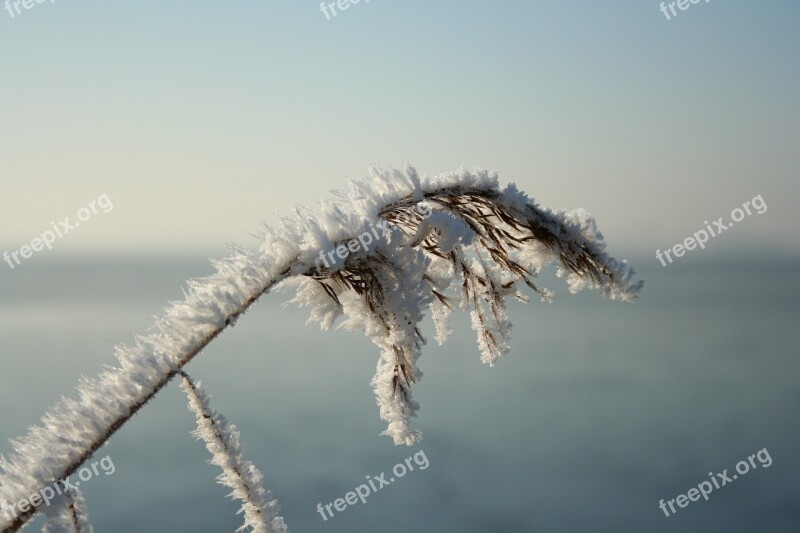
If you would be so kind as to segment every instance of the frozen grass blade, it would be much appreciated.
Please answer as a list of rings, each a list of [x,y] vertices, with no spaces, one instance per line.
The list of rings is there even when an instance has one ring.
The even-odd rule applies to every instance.
[[[278,516],[279,505],[263,487],[263,475],[253,463],[244,459],[240,442],[240,436],[235,426],[228,423],[226,419],[210,406],[210,400],[199,384],[194,382],[188,374],[181,372],[182,387],[188,398],[189,409],[195,413],[197,420],[197,428],[193,433],[198,439],[203,440],[212,457],[211,463],[220,467],[223,471],[217,478],[218,482],[232,489],[230,496],[242,502],[240,513],[244,513],[244,525],[236,531],[252,531],[258,533],[284,533],[288,531],[282,517]]]
[[[411,396],[411,386],[423,377],[417,364],[425,341],[419,326],[429,308],[436,322],[436,338],[444,342],[451,334],[446,320],[451,309],[470,311],[483,361],[493,366],[508,349],[512,324],[506,315],[505,298],[528,299],[519,289],[526,287],[548,302],[553,293],[533,283],[536,275],[551,263],[573,292],[594,287],[612,299],[634,301],[642,285],[628,264],[611,258],[593,219],[583,210],[564,212],[543,208],[511,184],[501,189],[493,172],[463,169],[434,177],[421,176],[409,165],[404,171],[372,169],[370,178],[353,183],[314,210],[300,208],[277,229],[263,227],[264,242],[259,255],[236,248],[228,259],[212,263],[218,272],[206,278],[189,281],[182,301],[172,303],[156,323],[156,333],[138,337],[133,345],[116,347],[117,365],[79,383],[77,399],[62,398],[25,437],[12,441],[13,455],[0,461],[0,508],[6,509],[54,481],[69,477],[199,353],[263,295],[284,282],[298,288],[293,302],[312,307],[311,318],[327,330],[343,317],[340,327],[365,333],[379,349],[380,357],[372,383],[386,431],[397,445],[417,443],[421,434],[409,424],[420,408]],[[39,509],[32,509],[8,519],[0,512],[0,530],[19,530]]]
[[[76,488],[73,488],[56,497],[46,509],[47,520],[42,530],[43,533],[92,533],[93,529],[90,522],[85,500],[80,490]]]

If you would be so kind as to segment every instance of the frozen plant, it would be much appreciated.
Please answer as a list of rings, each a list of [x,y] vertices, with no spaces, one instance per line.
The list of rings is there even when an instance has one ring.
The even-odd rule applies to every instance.
[[[494,172],[464,169],[434,177],[421,176],[409,165],[404,171],[372,169],[370,178],[354,182],[315,209],[299,208],[276,229],[264,226],[260,254],[234,248],[229,258],[213,262],[217,272],[208,277],[189,281],[182,301],[171,303],[156,324],[156,332],[136,338],[135,344],[116,346],[117,367],[107,367],[95,378],[84,379],[78,386],[78,399],[62,398],[27,435],[13,442],[14,454],[1,462],[0,509],[8,508],[48,484],[71,475],[160,390],[180,374],[193,409],[198,415],[198,431],[224,472],[220,479],[243,501],[245,528],[281,531],[285,526],[276,513],[277,504],[260,485],[261,475],[252,464],[241,458],[237,435],[215,411],[182,369],[206,346],[237,319],[261,296],[280,285],[297,289],[293,302],[311,308],[311,320],[329,330],[340,317],[342,328],[364,332],[379,348],[380,355],[372,382],[381,416],[394,443],[413,445],[421,436],[409,423],[420,407],[412,398],[411,386],[423,376],[417,365],[425,341],[419,324],[429,308],[441,343],[451,336],[447,316],[456,308],[470,312],[482,360],[491,366],[508,351],[511,326],[506,310],[506,297],[528,301],[520,289],[523,284],[547,302],[553,294],[532,281],[550,263],[573,291],[595,287],[613,299],[633,302],[642,285],[626,262],[611,259],[593,219],[584,211],[559,212],[539,206],[512,184],[501,188]],[[35,507],[8,520],[0,511],[0,529],[16,532],[38,511]],[[370,244],[355,245],[369,233]]]
[[[263,475],[251,462],[243,459],[238,430],[210,406],[210,400],[199,384],[195,383],[189,375],[182,371],[182,387],[189,399],[189,407],[196,415],[198,427],[194,434],[198,438],[204,441],[208,450],[213,455],[212,462],[224,471],[217,478],[220,483],[232,489],[231,496],[244,502],[240,510],[245,516],[245,523],[239,531],[250,528],[257,533],[285,533],[287,529],[281,516],[277,516],[278,504],[262,486]]]
[[[85,500],[79,489],[73,487],[67,491],[57,496],[50,505],[45,507],[45,512],[47,519],[43,527],[43,533],[92,533],[93,529],[89,521]]]

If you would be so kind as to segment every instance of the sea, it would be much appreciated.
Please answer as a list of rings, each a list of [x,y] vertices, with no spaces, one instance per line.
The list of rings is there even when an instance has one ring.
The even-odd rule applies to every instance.
[[[421,407],[415,425],[424,436],[417,446],[395,446],[386,435],[370,385],[378,357],[377,349],[363,335],[305,325],[309,310],[284,305],[291,292],[270,292],[186,367],[212,397],[212,405],[239,429],[245,458],[258,466],[293,532],[787,532],[800,531],[800,281],[800,260],[759,253],[719,256],[708,250],[664,267],[652,256],[632,259],[645,283],[638,303],[613,302],[594,290],[571,295],[563,281],[546,272],[539,283],[556,292],[554,303],[508,304],[514,330],[511,352],[492,367],[482,364],[468,317],[458,311],[453,315],[454,339],[437,346],[429,318],[422,327],[429,340],[419,364],[425,376],[413,387]],[[23,435],[61,395],[71,396],[81,375],[94,375],[102,364],[114,364],[112,347],[147,332],[168,301],[180,299],[184,280],[212,273],[203,254],[172,256],[155,253],[135,256],[36,257],[12,270],[0,264],[0,454],[11,454],[9,439]],[[243,524],[238,502],[230,499],[203,443],[191,435],[196,421],[177,382],[170,384],[95,455],[115,468],[99,471],[80,484],[96,532],[233,532]],[[346,503],[347,494],[373,482],[365,502]],[[716,485],[706,498],[694,491],[705,482]]]

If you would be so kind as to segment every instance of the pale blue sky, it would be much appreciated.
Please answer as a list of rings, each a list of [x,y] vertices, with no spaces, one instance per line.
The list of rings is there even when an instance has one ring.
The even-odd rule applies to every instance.
[[[12,18],[4,8],[0,15],[0,250],[15,250],[104,192],[114,201],[114,211],[100,215],[57,242],[51,254],[109,251],[219,250],[231,241],[253,248],[259,220],[274,222],[294,203],[308,203],[366,171],[368,164],[401,165],[407,158],[423,173],[437,173],[464,165],[494,168],[545,205],[592,211],[613,250],[651,254],[656,247],[666,248],[760,193],[770,209],[743,222],[713,246],[728,251],[765,245],[795,252],[798,248],[798,177],[800,165],[800,1],[701,1],[668,22],[654,1],[586,1],[512,2],[371,0],[326,21],[317,1],[179,2],[97,2],[58,0],[40,4]]]

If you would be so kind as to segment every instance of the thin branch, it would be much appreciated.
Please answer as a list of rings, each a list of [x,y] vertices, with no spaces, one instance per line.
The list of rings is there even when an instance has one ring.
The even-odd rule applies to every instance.
[[[47,518],[42,530],[43,533],[93,533],[93,528],[90,522],[85,500],[81,491],[77,487],[72,487],[56,497],[50,504],[46,510]]]
[[[193,434],[204,442],[212,457],[212,463],[220,467],[223,473],[217,478],[220,483],[232,489],[231,496],[243,502],[240,511],[245,515],[244,525],[236,531],[242,531],[248,528],[257,533],[284,533],[288,531],[282,517],[278,516],[279,505],[263,487],[263,476],[256,466],[243,458],[238,431],[226,419],[210,406],[210,399],[198,384],[186,372],[181,371],[183,389],[189,400],[189,409],[195,413],[198,427]]]
[[[475,305],[486,360],[491,363],[504,348],[504,326],[491,328],[485,319],[480,298],[489,303],[496,322],[503,323],[502,297],[515,294],[514,283],[520,280],[545,297],[531,280],[545,264],[554,263],[573,291],[586,287],[602,289],[609,297],[632,301],[641,287],[626,262],[617,262],[604,252],[605,245],[592,220],[585,212],[563,213],[541,208],[511,184],[501,191],[494,173],[462,170],[434,178],[421,177],[409,166],[404,174],[399,171],[374,171],[380,185],[367,181],[352,184],[348,204],[327,203],[317,212],[302,212],[286,219],[279,232],[265,227],[261,257],[242,252],[214,264],[218,273],[206,279],[189,281],[184,300],[171,305],[157,323],[158,333],[136,339],[135,345],[116,348],[121,368],[108,368],[96,378],[81,381],[78,400],[64,398],[23,438],[13,442],[14,454],[1,463],[0,505],[19,501],[55,480],[69,477],[202,350],[245,312],[255,301],[281,281],[298,276],[310,277],[323,285],[326,303],[356,321],[381,349],[382,355],[373,384],[378,392],[382,418],[390,420],[388,432],[396,442],[414,443],[419,436],[407,423],[418,407],[410,397],[410,384],[421,376],[416,364],[424,340],[417,329],[427,307],[437,301],[447,307],[446,287],[460,280],[464,291],[462,302]],[[316,265],[319,252],[352,240],[372,227],[376,216],[396,224],[402,231],[376,237],[373,245],[326,269]],[[490,265],[481,274],[468,267],[461,247],[484,251],[504,276],[495,280]],[[4,531],[18,531],[39,509],[31,509],[15,518],[12,524],[0,524]],[[455,278],[429,274],[431,267],[451,261]],[[421,201],[432,207],[434,223],[423,219],[415,209]],[[347,307],[341,296],[352,291],[359,299],[360,305]],[[336,313],[326,311],[325,323],[335,321]],[[349,316],[365,308],[370,316]]]

